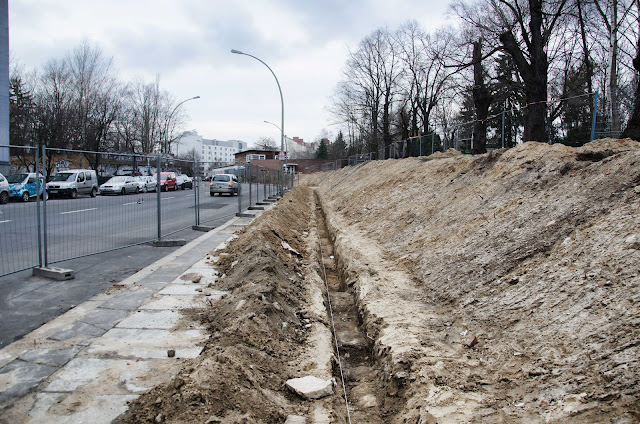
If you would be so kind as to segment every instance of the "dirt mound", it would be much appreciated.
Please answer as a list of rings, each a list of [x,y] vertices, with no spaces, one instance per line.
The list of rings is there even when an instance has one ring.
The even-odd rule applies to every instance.
[[[285,203],[276,213],[266,212],[255,225],[246,228],[224,251],[213,253],[221,258],[214,264],[223,277],[214,285],[217,290],[226,290],[231,293],[204,311],[199,311],[201,319],[212,335],[200,357],[188,363],[176,378],[166,386],[158,387],[133,402],[129,411],[120,421],[124,423],[163,422],[283,422],[288,414],[306,413],[307,407],[301,399],[284,389],[286,379],[299,376],[296,367],[307,343],[308,327],[308,284],[304,284],[303,257],[308,255],[303,233],[308,230],[312,209],[308,204],[310,198],[309,190],[300,189],[296,198],[289,197],[281,201]]]
[[[431,414],[441,422],[500,421],[510,418],[528,422],[566,421],[591,422],[609,417],[624,417],[632,423],[640,418],[640,278],[640,144],[630,140],[599,140],[581,148],[531,143],[481,156],[458,156],[425,162],[420,159],[372,162],[358,168],[310,178],[307,182],[318,185],[329,215],[334,214],[334,229],[345,242],[343,256],[377,257],[384,270],[400,270],[407,275],[405,301],[428,321],[428,328],[388,310],[402,311],[402,292],[392,296],[396,281],[357,279],[368,268],[351,259],[362,305],[372,332],[378,332],[378,350],[387,352],[393,367],[407,371],[406,407],[420,405],[419,411],[406,410],[405,418],[416,419]],[[394,300],[385,302],[370,293],[373,286]],[[358,238],[355,247],[346,241]]]
[[[329,317],[322,304],[320,269],[330,266],[347,307],[351,295],[359,315],[366,365],[345,372],[349,407],[360,419],[374,413],[367,422],[411,423],[522,422],[639,422],[640,414],[640,144],[629,140],[600,140],[579,148],[533,143],[474,157],[451,152],[424,158],[377,161],[309,177],[231,242],[214,264],[224,276],[214,286],[231,293],[205,311],[196,311],[212,335],[202,355],[188,363],[177,378],[137,399],[121,422],[181,422],[268,423],[283,422],[288,414],[304,415],[311,422],[345,422],[345,401],[339,394],[341,371],[333,364],[337,382],[336,395],[324,401],[306,402],[286,389],[285,381],[332,361]],[[320,215],[327,226],[316,230]],[[323,416],[318,405],[332,410]]]

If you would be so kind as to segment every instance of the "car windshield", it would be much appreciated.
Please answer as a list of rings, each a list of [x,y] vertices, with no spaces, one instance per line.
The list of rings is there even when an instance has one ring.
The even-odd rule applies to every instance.
[[[125,182],[126,178],[127,177],[121,176],[113,176],[115,177],[111,177],[107,182],[108,183],[121,183]]]
[[[53,181],[66,181],[70,182],[75,180],[75,173],[67,173],[64,172],[56,174],[53,178]]]
[[[20,173],[22,174],[13,174],[6,177],[8,183],[13,184],[18,184],[23,182],[28,176],[28,174],[24,173]]]
[[[228,182],[230,181],[230,177],[226,175],[216,175],[213,180],[214,181],[221,181]]]

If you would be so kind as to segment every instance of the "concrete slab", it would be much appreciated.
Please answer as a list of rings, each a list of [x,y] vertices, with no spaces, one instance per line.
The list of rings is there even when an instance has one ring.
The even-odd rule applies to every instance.
[[[20,360],[15,360],[0,369],[0,404],[9,399],[27,394],[27,393],[55,372],[59,368],[46,365],[37,364]]]
[[[72,402],[67,399],[73,399],[64,393],[38,393],[35,404],[29,413],[30,422],[54,422],[60,424],[82,424],[86,423],[99,424],[105,424],[110,423],[116,418],[127,410],[127,403],[138,397],[136,394],[122,395],[101,395],[90,399],[85,403]]]
[[[198,289],[203,290],[203,287],[200,285],[191,283],[193,284],[188,285],[184,284],[170,284],[158,292],[158,294],[163,295],[202,295],[202,291],[199,292]]]
[[[176,358],[193,358],[199,355],[208,337],[204,330],[198,329],[192,329],[184,331],[173,331],[157,329],[136,329],[114,328],[92,343],[88,348],[81,352],[78,356],[109,358],[148,359],[148,358],[167,359],[167,350],[172,349],[176,351]]]
[[[140,305],[151,296],[154,292],[152,289],[136,287],[115,296],[101,305],[101,308],[108,309],[127,310],[131,311],[139,308]]]
[[[43,349],[37,349],[31,350],[21,355],[19,359],[29,362],[42,365],[46,365],[54,367],[60,367],[67,363],[83,349],[86,348],[83,346],[72,346],[68,347]]]
[[[47,392],[65,392],[69,393],[77,390],[82,387],[91,385],[96,394],[126,394],[132,392],[139,392],[153,388],[144,382],[145,376],[149,370],[149,365],[147,361],[140,361],[120,359],[75,358],[51,378],[51,382],[42,391]]]
[[[74,322],[71,327],[65,330],[59,332],[49,337],[50,339],[58,341],[62,341],[79,338],[80,339],[90,339],[98,337],[102,335],[106,332],[106,329],[82,322]]]
[[[116,328],[145,329],[170,329],[176,326],[182,316],[179,311],[165,310],[140,310],[131,314],[126,318],[117,324]]]
[[[97,308],[86,315],[82,320],[84,322],[106,330],[113,328],[116,324],[126,317],[129,312],[124,310],[111,309]]]
[[[154,299],[140,307],[141,310],[161,310],[168,309],[177,310],[204,307],[208,305],[206,300],[210,297],[200,296],[186,296],[158,296]],[[219,298],[222,296],[214,297],[210,298],[215,299]]]

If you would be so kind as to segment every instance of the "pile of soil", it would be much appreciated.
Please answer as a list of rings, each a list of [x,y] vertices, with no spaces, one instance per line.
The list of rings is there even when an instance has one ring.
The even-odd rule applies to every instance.
[[[306,415],[309,409],[303,399],[285,389],[286,379],[300,376],[309,331],[308,324],[313,317],[307,309],[309,302],[309,286],[305,283],[306,257],[310,256],[304,239],[308,234],[313,209],[308,203],[312,200],[309,189],[299,189],[296,196],[287,196],[278,209],[264,213],[257,222],[239,232],[238,237],[223,250],[212,252],[211,265],[217,268],[221,277],[213,287],[230,293],[203,311],[195,311],[210,332],[210,338],[199,358],[187,362],[177,377],[165,386],[157,387],[131,403],[129,411],[117,421],[122,423],[195,422],[209,423],[228,422],[283,422],[289,414]]]
[[[536,422],[639,422],[640,414],[640,143],[629,140],[598,140],[580,148],[532,143],[475,157],[449,152],[428,157],[370,162],[328,173],[311,175],[239,235],[212,263],[224,276],[213,287],[231,293],[199,314],[212,335],[200,357],[188,362],[178,377],[135,400],[121,422],[181,422],[268,423],[283,422],[289,414],[307,416],[308,422],[344,422],[339,391],[323,405],[335,410],[326,421],[313,418],[317,402],[305,401],[285,388],[286,379],[303,376],[313,356],[326,357],[309,328],[329,327],[327,315],[317,311],[319,264],[327,258],[318,258],[315,207],[322,207],[342,284],[353,294],[380,378],[375,395],[385,423]]]
[[[378,161],[309,179],[309,184],[318,184],[327,215],[331,218],[346,276],[354,282],[368,334],[375,336],[379,359],[401,390],[404,406],[394,422],[571,422],[639,422],[640,413],[640,144],[630,140],[600,140],[576,149],[560,145],[530,143],[480,156],[453,155],[449,157]]]

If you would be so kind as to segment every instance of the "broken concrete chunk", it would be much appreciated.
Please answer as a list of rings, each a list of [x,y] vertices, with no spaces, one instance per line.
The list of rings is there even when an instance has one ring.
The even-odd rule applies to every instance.
[[[294,254],[298,257],[302,258],[302,254],[301,254],[291,247],[287,242],[283,241],[282,240],[281,244],[283,248]]]
[[[285,424],[306,424],[307,422],[306,418],[301,416],[295,415],[288,415]]]
[[[333,394],[333,386],[331,380],[325,380],[312,376],[307,376],[288,380],[285,385],[299,395],[307,399],[319,399]]]

